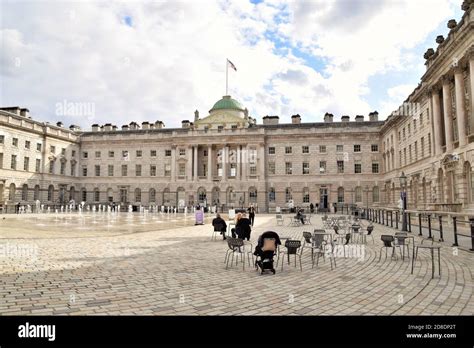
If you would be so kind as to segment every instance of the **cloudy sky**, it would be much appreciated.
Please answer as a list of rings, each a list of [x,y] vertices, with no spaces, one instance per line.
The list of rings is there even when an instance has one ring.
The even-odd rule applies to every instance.
[[[428,47],[436,47],[435,37],[440,34],[447,35],[446,21],[453,18],[459,21],[462,15],[461,0],[392,0],[232,1],[54,1],[7,1],[1,1],[0,36],[2,48],[0,54],[0,104],[5,107],[17,105],[28,108],[35,119],[52,122],[62,121],[67,125],[76,124],[88,129],[92,123],[121,125],[135,122],[163,120],[167,127],[178,127],[183,119],[193,119],[196,108],[202,117],[225,93],[226,57],[234,63],[238,71],[229,70],[229,94],[241,102],[259,122],[264,115],[279,115],[282,122],[290,122],[291,115],[299,112],[304,122],[321,120],[325,112],[332,112],[338,120],[343,113],[352,116],[378,110],[382,119],[400,105],[418,83],[425,70],[423,54]],[[76,115],[60,108],[67,103],[85,107],[85,111]]]

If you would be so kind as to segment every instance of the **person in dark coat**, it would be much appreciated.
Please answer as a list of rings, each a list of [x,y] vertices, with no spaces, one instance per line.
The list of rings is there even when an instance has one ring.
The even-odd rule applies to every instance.
[[[250,222],[252,227],[253,227],[255,218],[255,209],[252,205],[248,208],[249,218]]]
[[[223,237],[223,240],[226,240],[226,236],[225,234],[227,230],[227,225],[225,221],[225,220],[220,217],[220,213],[215,216],[217,217],[213,219],[212,224],[214,228],[214,231],[219,231]]]
[[[310,211],[312,215],[314,212],[314,204],[312,203],[310,203]]]
[[[237,235],[239,239],[247,239],[248,242],[250,239],[251,229],[251,225],[250,221],[246,216],[245,214],[242,214],[242,216],[237,222],[235,230]]]

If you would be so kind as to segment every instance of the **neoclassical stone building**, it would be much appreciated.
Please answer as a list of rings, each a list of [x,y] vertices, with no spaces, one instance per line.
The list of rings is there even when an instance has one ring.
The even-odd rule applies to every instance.
[[[91,131],[83,131],[76,127],[64,128],[60,122],[55,126],[34,121],[26,108],[13,107],[0,109],[0,204],[40,201],[52,204],[67,202],[71,199],[93,203],[112,202],[147,206],[152,204],[170,206],[201,204],[218,205],[224,208],[256,204],[260,211],[271,211],[291,200],[300,205],[318,204],[322,208],[329,208],[335,202],[354,203],[360,206],[397,206],[400,195],[399,177],[403,171],[408,177],[408,208],[470,211],[474,206],[474,176],[472,169],[474,158],[474,109],[472,93],[474,86],[474,3],[468,1],[463,4],[464,15],[458,24],[454,19],[448,22],[449,33],[447,37],[437,36],[437,50],[429,49],[425,54],[427,69],[419,85],[400,108],[384,121],[378,121],[378,112],[371,112],[367,118],[359,114],[351,121],[349,115],[337,120],[327,112],[323,122],[312,123],[302,122],[301,115],[293,115],[291,124],[280,124],[278,116],[264,116],[261,123],[249,116],[247,109],[229,96],[225,96],[214,105],[204,118],[196,110],[193,121],[183,120],[181,128],[166,128],[161,121],[137,123],[133,122],[120,128],[112,124],[93,125]]]

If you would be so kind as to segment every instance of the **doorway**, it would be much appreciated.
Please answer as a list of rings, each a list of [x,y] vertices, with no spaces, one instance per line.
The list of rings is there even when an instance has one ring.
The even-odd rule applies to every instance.
[[[322,211],[327,211],[328,209],[328,189],[326,188],[320,188],[320,197],[319,210]]]

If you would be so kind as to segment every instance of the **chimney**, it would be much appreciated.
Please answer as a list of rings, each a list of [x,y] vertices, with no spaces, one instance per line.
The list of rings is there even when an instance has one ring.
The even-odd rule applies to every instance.
[[[263,123],[263,125],[278,125],[279,123],[279,116],[267,116],[269,115],[262,117]]]
[[[189,128],[190,126],[190,121],[188,120],[183,120],[182,123],[182,128]]]
[[[194,115],[194,122],[198,121],[199,119],[199,111],[197,110],[195,110]]]
[[[115,125],[112,126],[112,131],[117,131],[117,126]]]
[[[356,115],[355,120],[357,122],[363,122],[364,120],[364,116],[362,115]]]
[[[369,120],[372,121],[378,121],[378,112],[376,111],[369,113]]]
[[[324,121],[325,123],[329,123],[333,122],[333,114],[329,113],[326,113],[324,116]]]
[[[347,115],[343,115],[341,118],[341,122],[348,122],[350,121],[350,117]]]
[[[159,129],[164,128],[165,125],[164,124],[162,121],[157,120],[155,123],[155,129]]]
[[[78,126],[73,124],[69,126],[69,129],[72,131],[80,131],[81,128]]]
[[[129,130],[129,126],[127,125],[122,125],[122,131],[128,131]]]
[[[92,132],[98,132],[99,130],[99,125],[97,124],[93,124],[92,127]]]
[[[26,117],[28,117],[29,113],[29,110],[26,108],[21,108],[20,111],[20,115]]]
[[[145,121],[143,122],[142,123],[142,129],[147,129],[151,128],[149,126],[149,122]]]
[[[130,130],[135,130],[139,129],[139,125],[134,121],[133,121],[128,125],[130,126]]]
[[[63,123],[60,121],[56,123],[57,127],[63,127]]]
[[[291,120],[292,120],[292,124],[301,124],[301,116],[298,114],[294,115],[292,115]]]
[[[105,123],[103,130],[106,131],[111,131],[112,129],[112,125],[111,123],[107,123],[106,125]]]

